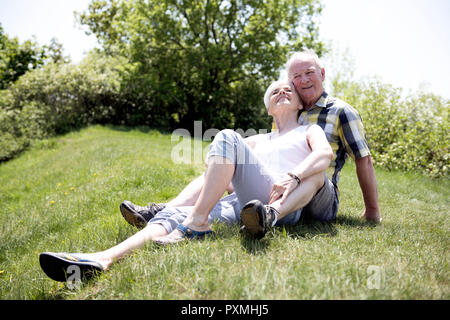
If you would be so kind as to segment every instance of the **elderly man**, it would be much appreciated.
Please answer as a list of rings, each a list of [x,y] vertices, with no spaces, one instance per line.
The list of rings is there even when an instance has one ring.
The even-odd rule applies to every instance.
[[[339,204],[339,198],[338,186],[340,172],[348,155],[355,159],[357,175],[364,199],[365,207],[364,218],[369,221],[381,222],[380,211],[378,205],[377,183],[374,170],[361,119],[357,111],[343,101],[328,95],[324,89],[325,69],[317,55],[311,50],[293,54],[287,64],[287,74],[303,103],[304,108],[299,117],[299,124],[317,124],[323,129],[334,153],[331,165],[334,170],[331,180],[325,177],[323,184],[312,186],[306,182],[302,183],[302,176],[293,177],[299,182],[293,189],[289,181],[281,181],[273,186],[270,203],[265,205],[258,203],[250,203],[245,205],[240,213],[242,221],[246,229],[252,234],[259,237],[263,236],[270,226],[268,217],[272,211],[269,205],[280,198],[290,198],[288,209],[281,206],[281,210],[287,210],[293,212],[302,208],[302,215],[321,221],[330,221],[335,219]],[[143,227],[159,211],[166,206],[153,204],[145,207],[137,206],[128,201],[124,201],[120,207],[123,216],[130,223],[139,227]],[[166,205],[172,207],[194,205],[203,187],[203,177],[199,177],[188,185],[178,196]],[[240,207],[235,196],[231,195],[222,200],[231,204],[230,210]],[[195,225],[195,217],[189,217],[189,221],[184,221],[190,229],[199,230],[203,227]],[[179,234],[175,235],[169,234],[168,239],[180,238]]]
[[[289,78],[293,83],[303,103],[304,108],[299,117],[299,124],[316,123],[324,130],[334,152],[334,156],[331,165],[334,169],[332,180],[333,185],[337,188],[340,173],[348,154],[355,160],[357,175],[365,203],[365,211],[363,215],[367,220],[377,222],[381,220],[379,207],[376,177],[361,119],[356,110],[342,100],[329,96],[325,91],[323,85],[325,78],[325,69],[316,54],[311,49],[303,52],[293,53],[287,64],[287,70]]]

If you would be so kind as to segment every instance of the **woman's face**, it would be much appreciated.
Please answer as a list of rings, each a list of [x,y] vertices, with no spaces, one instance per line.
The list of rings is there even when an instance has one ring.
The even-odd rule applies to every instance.
[[[276,86],[271,92],[269,98],[269,106],[268,111],[269,115],[273,115],[275,113],[280,112],[281,108],[285,110],[298,110],[302,108],[301,103],[297,94],[294,90],[292,85],[287,82],[283,82]]]

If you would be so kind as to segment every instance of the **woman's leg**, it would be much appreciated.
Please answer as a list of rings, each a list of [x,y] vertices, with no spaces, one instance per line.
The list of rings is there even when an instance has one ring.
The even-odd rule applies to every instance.
[[[270,190],[273,184],[273,179],[242,139],[237,133],[231,130],[222,130],[215,138],[211,145],[211,149],[207,159],[207,163],[208,167],[205,175],[204,184],[193,210],[183,223],[187,227],[196,231],[205,231],[210,230],[208,222],[208,216],[212,209],[223,195],[231,181],[232,181],[236,193],[241,203],[255,199],[259,199],[268,202]],[[180,230],[175,230],[162,242],[169,242],[182,238],[182,234]]]
[[[197,231],[205,231],[210,230],[208,219],[209,214],[225,192],[232,179],[234,172],[234,164],[229,159],[218,156],[211,156],[208,160],[208,167],[206,172],[203,186],[198,199],[195,204],[192,213],[186,219],[183,224]]]
[[[325,178],[324,172],[320,172],[307,178],[302,181],[300,186],[293,190],[291,194],[287,197],[282,205],[280,203],[282,199],[273,202],[270,206],[279,211],[278,220],[297,210],[304,208],[311,200],[317,192],[321,189],[324,184]]]

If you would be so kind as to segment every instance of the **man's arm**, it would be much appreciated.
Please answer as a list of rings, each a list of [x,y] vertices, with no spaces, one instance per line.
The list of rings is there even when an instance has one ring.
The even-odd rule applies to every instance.
[[[378,197],[377,184],[374,167],[370,156],[366,156],[355,160],[356,166],[356,171],[361,190],[362,192],[365,205],[365,211],[363,216],[366,220],[378,223],[381,221],[381,217],[379,208],[378,203]]]
[[[368,221],[372,221],[377,223],[381,221],[380,212],[378,205],[378,198],[377,185],[374,167],[371,159],[370,152],[365,136],[364,129],[361,118],[357,111],[350,106],[345,106],[339,116],[340,127],[339,132],[340,138],[348,154],[355,160],[356,166],[356,171],[365,204],[365,211],[362,216]]]

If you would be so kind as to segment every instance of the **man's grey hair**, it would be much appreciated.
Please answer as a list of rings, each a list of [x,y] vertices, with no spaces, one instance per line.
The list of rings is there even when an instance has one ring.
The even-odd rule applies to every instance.
[[[305,49],[305,50],[292,53],[286,65],[286,72],[289,78],[289,72],[292,64],[296,61],[301,60],[305,60],[305,58],[313,58],[313,59],[320,68],[320,69],[324,69],[324,65],[314,50],[310,49]]]

